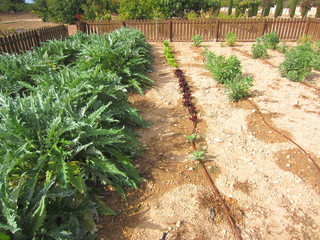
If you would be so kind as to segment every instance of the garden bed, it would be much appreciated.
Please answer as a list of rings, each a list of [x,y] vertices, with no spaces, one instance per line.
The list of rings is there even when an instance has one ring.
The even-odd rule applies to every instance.
[[[222,85],[216,83],[204,66],[204,59],[201,48],[196,48],[190,43],[171,43],[178,65],[183,70],[191,88],[195,103],[199,111],[198,132],[200,136],[200,144],[207,150],[205,163],[216,185],[223,197],[244,239],[320,239],[319,199],[320,189],[320,174],[305,154],[294,145],[265,124],[255,107],[245,100],[235,103],[230,102]],[[146,120],[153,122],[149,129],[139,130],[145,149],[143,158],[137,159],[135,163],[142,175],[148,181],[141,185],[141,189],[130,192],[126,202],[108,192],[108,199],[113,199],[113,207],[121,213],[115,217],[107,217],[100,220],[99,239],[160,239],[164,232],[168,232],[166,239],[234,239],[234,234],[216,199],[213,195],[197,163],[191,160],[193,149],[184,136],[192,133],[193,126],[189,119],[188,111],[183,107],[178,82],[173,73],[173,68],[167,64],[164,56],[162,43],[152,43],[154,58],[154,72],[149,75],[155,82],[155,87],[145,92],[145,96],[132,95],[129,100],[139,109]],[[269,50],[269,65],[265,60],[252,59],[247,56],[251,51],[251,43],[240,43],[235,47],[248,54],[244,54],[229,47],[222,48],[220,43],[203,43],[210,51],[227,56],[235,53],[241,61],[244,73],[253,75],[254,79],[249,98],[260,110],[266,121],[278,131],[292,139],[304,149],[320,164],[319,129],[319,102],[320,92],[313,88],[281,77],[276,66],[283,61],[284,55],[276,51]],[[320,86],[320,72],[313,71],[310,77],[306,79],[310,86]]]

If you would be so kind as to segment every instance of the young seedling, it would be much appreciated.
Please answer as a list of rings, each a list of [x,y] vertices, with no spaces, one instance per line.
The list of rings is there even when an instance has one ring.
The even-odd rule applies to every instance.
[[[201,160],[205,159],[205,155],[204,157],[205,151],[203,150],[199,151],[194,151],[193,153],[193,157],[190,159],[197,160]]]
[[[185,136],[187,139],[187,141],[185,142],[189,143],[193,142],[195,140],[196,136],[195,134],[190,134],[192,135],[187,136],[189,135]]]

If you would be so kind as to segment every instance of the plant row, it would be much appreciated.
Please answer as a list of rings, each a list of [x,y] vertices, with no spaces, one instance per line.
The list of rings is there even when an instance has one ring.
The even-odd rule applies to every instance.
[[[97,229],[95,223],[100,214],[116,214],[102,200],[98,193],[105,187],[112,188],[125,196],[125,187],[136,188],[138,183],[143,181],[131,162],[132,158],[140,155],[140,146],[133,128],[148,125],[128,101],[128,91],[135,90],[140,93],[153,82],[144,74],[151,70],[151,58],[150,45],[145,41],[146,37],[138,30],[123,28],[107,35],[90,35],[78,34],[63,41],[51,41],[23,55],[5,55],[0,57],[0,85],[2,90],[0,94],[0,236],[15,239],[92,239]]]
[[[245,97],[249,96],[249,89],[253,84],[253,80],[252,76],[243,76],[241,63],[236,56],[233,55],[228,58],[222,55],[217,55],[212,52],[208,50],[205,50],[206,62],[206,67],[210,72],[213,78],[218,82],[222,84],[226,87],[229,98],[232,101],[237,101]]]
[[[195,126],[197,122],[197,111],[195,106],[192,101],[192,95],[190,87],[184,75],[182,70],[178,68],[178,64],[177,64],[173,54],[172,51],[171,47],[169,45],[169,41],[165,40],[164,42],[164,46],[165,50],[164,51],[167,61],[168,64],[174,67],[175,67],[174,73],[177,78],[178,78],[180,90],[183,95],[183,103],[182,101],[183,106],[187,108],[190,115],[191,115],[190,119]],[[169,52],[169,56],[168,58],[168,54]]]

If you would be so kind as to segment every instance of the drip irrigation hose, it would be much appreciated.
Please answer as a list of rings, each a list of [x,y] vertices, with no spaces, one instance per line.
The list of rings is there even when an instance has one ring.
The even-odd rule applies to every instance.
[[[306,152],[301,146],[287,136],[285,135],[281,132],[277,130],[266,121],[263,115],[259,109],[253,102],[248,99],[246,99],[257,111],[260,116],[261,116],[264,123],[270,128],[289,141],[299,148],[308,158],[314,165],[320,174],[320,168],[316,162],[311,156],[311,155]],[[248,53],[236,48],[232,48],[232,50],[239,52],[244,55],[247,56],[251,57],[250,53],[249,55]],[[300,82],[303,84],[308,87],[312,88],[318,91],[320,91],[320,88],[316,87],[304,82]],[[273,65],[273,64],[266,60],[262,60],[265,62],[275,68],[277,68],[277,66]]]
[[[201,159],[197,159],[210,186],[213,193],[217,198],[222,208],[224,213],[227,217],[228,221],[232,228],[236,237],[238,240],[242,240],[242,238],[238,229],[230,213],[226,204],[221,196],[220,192],[219,191],[215,185],[211,177],[208,172],[204,163]],[[197,125],[198,121],[197,112],[194,112],[190,113],[192,117],[190,119],[193,123],[193,129],[192,133],[195,134],[197,130]],[[181,86],[182,91],[185,91],[184,86],[186,86],[184,82],[188,82],[184,78],[182,70],[176,68],[175,73],[176,77],[180,78],[179,79],[183,78],[184,80],[182,81],[183,83]],[[195,152],[197,150],[196,143],[196,136],[191,142],[192,146]],[[192,107],[193,105],[191,101],[191,98],[189,98],[189,102]],[[190,93],[189,97],[191,96],[191,92],[188,93]],[[195,117],[196,120],[192,119]]]
[[[263,121],[267,126],[292,143],[300,149],[308,158],[314,165],[320,174],[320,168],[316,162],[311,156],[312,155],[308,154],[306,150],[305,150],[298,144],[290,138],[278,130],[274,128],[271,124],[266,121],[263,115],[259,109],[251,100],[247,99],[246,99],[256,110],[261,117]]]
[[[205,166],[205,165],[201,159],[198,159],[200,165],[207,180],[208,181],[213,193],[217,197],[220,204],[224,212],[227,217],[230,224],[234,232],[234,233],[238,240],[242,240],[242,238],[236,225],[234,221],[229,212],[228,208],[226,204],[222,198],[220,193],[216,186],[215,185]],[[192,141],[192,146],[195,151],[197,150],[195,140]]]

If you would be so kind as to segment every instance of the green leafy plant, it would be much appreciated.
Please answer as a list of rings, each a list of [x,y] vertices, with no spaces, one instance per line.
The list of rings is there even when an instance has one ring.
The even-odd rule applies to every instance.
[[[269,33],[265,33],[262,37],[262,39],[265,45],[268,49],[277,49],[277,45],[278,45],[280,41],[279,37],[276,32],[273,32]]]
[[[192,42],[193,40],[194,45],[198,47],[202,42],[203,40],[201,35],[196,35],[192,37]]]
[[[187,138],[187,142],[190,143],[194,141],[196,137],[196,135],[194,134],[190,134],[192,135],[187,136],[189,135],[185,136]]]
[[[211,73],[214,79],[219,82],[225,85],[228,94],[231,101],[237,101],[244,97],[249,96],[249,90],[253,82],[253,77],[249,76],[242,77],[241,63],[236,56],[232,55],[228,59],[222,55],[219,56],[207,50],[205,51],[206,61],[206,67]]]
[[[316,40],[318,41],[313,42],[312,47],[314,51],[319,52],[320,50],[320,40]]]
[[[173,67],[178,67],[178,65],[176,61],[172,52],[172,50],[170,46],[169,47],[169,42],[170,41],[166,40],[164,42],[164,51],[167,62],[167,63]]]
[[[251,52],[252,50],[252,57],[255,58],[267,58],[268,56],[267,49],[265,45],[263,44],[261,44],[261,39],[258,38],[256,41],[256,43],[252,45]]]
[[[226,34],[225,41],[226,41],[228,46],[234,46],[237,40],[237,35],[235,33],[229,32]]]
[[[228,95],[231,101],[236,102],[234,101],[238,101],[243,98],[249,96],[249,90],[253,85],[253,80],[252,76],[245,76],[247,77],[240,78],[236,78],[232,81],[226,83],[226,87],[227,89]]]
[[[205,159],[205,152],[204,150],[198,151],[197,150],[193,152],[193,157],[190,159],[197,160],[201,160]]]
[[[285,55],[285,60],[279,65],[279,69],[282,76],[288,78],[293,81],[297,81],[300,82],[304,80],[304,78],[310,75],[313,63],[312,62],[312,58],[314,55],[311,45],[312,44],[307,42],[305,43],[297,46],[290,49]]]
[[[141,32],[133,29],[120,29],[106,36],[78,34],[69,38],[63,43],[53,41],[22,55],[5,55],[0,57],[1,85],[6,86],[5,79],[10,87],[4,88],[0,96],[0,233],[13,239],[92,239],[96,230],[95,222],[100,214],[111,215],[116,214],[100,199],[99,189],[104,186],[112,187],[125,197],[125,188],[136,188],[138,183],[143,181],[130,161],[132,157],[140,156],[140,145],[132,128],[148,126],[136,109],[131,106],[128,100],[127,89],[136,89],[140,91],[151,83],[150,79],[145,77],[145,73],[151,70],[151,59],[150,48]]]
[[[312,41],[312,35],[303,35],[301,36],[300,36],[297,42],[299,44],[303,44],[307,42],[311,43]]]
[[[278,51],[282,53],[286,53],[288,51],[288,47],[285,41],[283,41],[277,48]]]
[[[319,71],[320,71],[320,51],[316,52],[313,53],[312,61],[311,63],[314,70]]]
[[[220,83],[224,84],[225,83],[229,81],[231,81],[239,75],[241,75],[241,67],[242,69],[241,63],[235,55],[233,55],[228,58],[222,55],[218,56],[210,55],[211,54],[206,54],[207,61],[206,66],[206,67],[211,73],[214,79]]]

